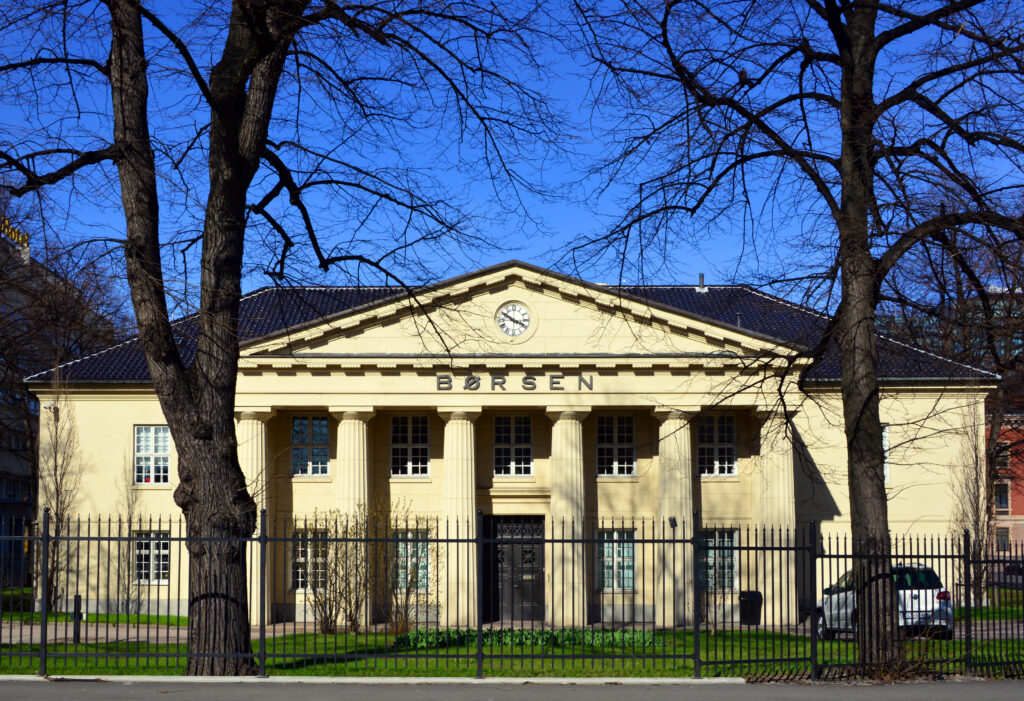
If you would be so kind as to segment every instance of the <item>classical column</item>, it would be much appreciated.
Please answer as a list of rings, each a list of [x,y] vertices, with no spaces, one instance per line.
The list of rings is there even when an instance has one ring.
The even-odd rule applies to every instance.
[[[444,440],[444,469],[442,485],[442,516],[440,536],[467,540],[476,538],[476,493],[474,420],[481,414],[481,408],[439,408],[439,413],[445,421]],[[475,545],[469,542],[455,542],[442,549],[445,554],[444,562],[437,563],[447,574],[447,588],[443,601],[445,605],[445,621],[448,626],[474,626],[477,619],[477,567]]]
[[[258,509],[267,508],[269,483],[268,468],[268,442],[267,422],[274,413],[269,409],[244,409],[237,412],[236,435],[239,463],[246,480],[246,487],[255,500]]]
[[[654,411],[659,423],[658,460],[655,535],[657,539],[678,540],[688,538],[694,534],[692,519],[694,507],[694,469],[692,457],[691,424],[698,411],[668,409]],[[655,553],[655,617],[657,626],[670,628],[691,623],[693,587],[692,567],[687,566],[686,550],[683,544],[666,544],[658,547]]]
[[[547,415],[552,421],[550,472],[551,486],[550,511],[551,518],[550,549],[551,576],[550,625],[562,627],[579,627],[587,624],[586,610],[588,583],[585,566],[585,548],[583,543],[559,542],[565,540],[579,540],[584,537],[585,496],[582,422],[590,408],[578,407],[548,407]]]
[[[340,512],[349,518],[366,517],[369,503],[368,422],[375,413],[371,407],[347,408],[331,407],[330,412],[338,422],[336,446],[337,454],[335,481],[335,501]]]
[[[764,600],[763,623],[770,625],[797,623],[798,617],[796,583],[796,560],[794,552],[784,549],[794,544],[796,524],[796,512],[794,479],[795,475],[794,429],[788,423],[785,411],[759,411],[757,415],[761,420],[759,470],[753,477],[754,501],[757,506],[755,517],[758,525],[758,536],[764,544],[780,547],[762,551],[760,562],[762,570],[758,578],[769,591],[763,592]]]
[[[246,479],[246,487],[256,502],[257,510],[268,509],[268,523],[270,519],[269,512],[269,495],[270,481],[268,459],[268,439],[267,422],[273,415],[273,410],[269,408],[249,409],[240,409],[236,414],[236,439],[238,447],[237,452],[240,466]],[[250,620],[259,621],[259,551],[255,545],[250,545],[247,555],[251,563],[249,570],[252,574],[248,583]],[[273,596],[269,586],[266,592],[267,620],[270,620]],[[272,581],[268,569],[267,583]],[[257,515],[257,529],[260,521]]]

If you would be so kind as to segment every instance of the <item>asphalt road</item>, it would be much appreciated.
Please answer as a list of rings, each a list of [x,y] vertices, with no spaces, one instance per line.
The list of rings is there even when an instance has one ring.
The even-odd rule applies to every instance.
[[[989,701],[1017,701],[1024,696],[1024,682],[955,681],[888,684],[750,684],[696,683],[661,685],[609,683],[599,684],[480,683],[474,684],[367,684],[276,681],[267,683],[152,681],[64,681],[18,680],[0,679],[0,699],[15,701],[51,701],[56,698],[80,701],[111,701],[144,699],[214,701],[279,701],[284,696],[290,701],[390,701],[397,699],[404,701],[526,701],[548,699],[563,701],[619,701],[632,698],[648,701],[675,701],[689,699],[704,701],[814,699],[868,701],[897,698],[901,701],[962,701],[967,698]]]

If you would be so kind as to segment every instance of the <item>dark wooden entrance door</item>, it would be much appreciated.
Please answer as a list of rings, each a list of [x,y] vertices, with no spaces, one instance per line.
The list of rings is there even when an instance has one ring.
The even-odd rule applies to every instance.
[[[544,528],[543,517],[525,516],[492,516],[485,520],[485,537],[488,541],[485,548],[488,598],[486,609],[489,620],[516,621],[542,620],[544,615]]]

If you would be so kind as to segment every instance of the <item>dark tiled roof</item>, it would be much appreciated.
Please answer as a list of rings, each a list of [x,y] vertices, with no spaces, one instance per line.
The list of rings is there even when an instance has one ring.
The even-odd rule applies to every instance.
[[[655,304],[776,339],[786,344],[813,347],[823,332],[828,319],[824,315],[745,286],[709,286],[700,291],[693,286],[594,287],[611,293],[619,289],[625,294],[645,299]],[[265,288],[243,296],[240,307],[240,335],[242,343],[289,328],[310,323],[345,311],[405,294],[399,287],[318,287],[314,288]],[[993,375],[879,336],[879,377],[885,379],[994,379]],[[133,339],[103,351],[65,365],[65,379],[70,382],[124,383],[148,383],[149,375],[138,339]],[[195,316],[176,321],[174,326],[184,360],[190,364],[195,354]],[[840,377],[838,353],[834,344],[808,376],[810,380],[836,380]],[[33,383],[45,382],[46,373],[29,378]]]
[[[670,307],[701,316],[810,349],[814,347],[825,331],[828,319],[825,315],[743,285],[731,286],[708,286],[703,293],[693,286],[667,286],[622,288],[625,292]],[[878,377],[884,379],[996,379],[992,374],[912,347],[884,336],[878,335]],[[808,374],[808,380],[837,380],[840,376],[839,353],[834,341],[826,351],[822,359]]]

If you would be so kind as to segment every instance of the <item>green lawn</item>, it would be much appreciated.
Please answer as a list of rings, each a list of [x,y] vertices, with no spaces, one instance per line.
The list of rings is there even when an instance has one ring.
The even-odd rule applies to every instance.
[[[484,638],[484,676],[599,676],[692,677],[693,636],[689,633],[586,631],[499,631]],[[330,636],[305,634],[283,636],[267,640],[268,675],[332,676],[475,676],[475,633],[463,631],[432,631],[397,637],[383,634]],[[732,631],[700,637],[704,676],[742,676],[750,678],[782,678],[808,675],[809,638],[761,632]],[[48,673],[53,675],[180,674],[184,672],[185,644],[120,643],[114,644],[48,645]],[[926,663],[929,671],[958,672],[956,662],[964,653],[964,642],[911,639],[904,643],[909,664]],[[987,670],[996,677],[1024,673],[1024,640],[973,643],[974,660],[1017,664]],[[0,645],[0,674],[38,672],[38,645]],[[854,664],[858,652],[854,641],[829,641],[819,643],[818,658],[823,665]],[[734,660],[753,657],[789,660],[766,663],[741,663]],[[129,654],[149,654],[150,658],[131,659]]]

